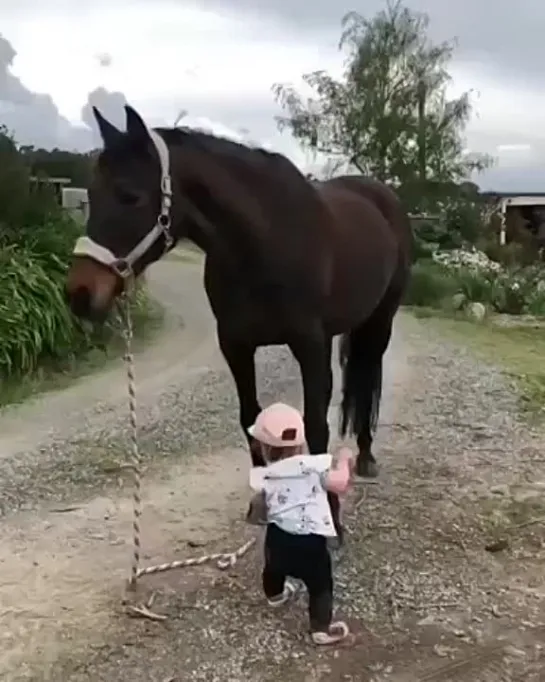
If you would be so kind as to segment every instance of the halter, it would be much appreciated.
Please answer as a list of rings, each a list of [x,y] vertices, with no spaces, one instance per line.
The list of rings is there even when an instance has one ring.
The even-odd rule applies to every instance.
[[[80,237],[76,242],[73,252],[73,256],[86,256],[110,268],[121,278],[125,280],[133,275],[133,267],[139,258],[143,256],[163,234],[165,238],[165,254],[173,244],[173,238],[170,231],[171,225],[172,188],[170,172],[169,150],[162,136],[154,130],[149,129],[148,133],[158,155],[161,171],[161,203],[160,212],[155,225],[131,251],[124,257],[120,258],[107,248],[99,244],[87,236]]]

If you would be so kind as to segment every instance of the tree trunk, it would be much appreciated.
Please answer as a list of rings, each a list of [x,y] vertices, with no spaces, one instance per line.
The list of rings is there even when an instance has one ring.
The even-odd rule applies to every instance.
[[[418,84],[418,110],[417,114],[418,118],[418,162],[419,176],[422,186],[423,191],[424,189],[427,177],[427,160],[426,137],[426,125],[425,112],[427,92],[425,80],[421,79]]]
[[[418,180],[417,184],[419,187],[419,204],[424,212],[427,208],[427,194],[426,190],[427,174],[427,160],[426,137],[426,122],[425,115],[427,91],[426,84],[423,78],[418,81],[417,100],[417,114],[418,128],[417,132],[418,158]]]

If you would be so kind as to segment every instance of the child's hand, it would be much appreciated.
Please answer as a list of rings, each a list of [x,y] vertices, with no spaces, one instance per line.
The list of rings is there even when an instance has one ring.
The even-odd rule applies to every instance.
[[[344,447],[340,447],[333,456],[332,465],[328,473],[325,486],[328,491],[338,494],[344,494],[350,482],[351,476],[353,472],[355,461],[354,454],[350,448]]]
[[[345,463],[348,467],[351,473],[355,466],[355,453],[349,448],[345,446],[341,446],[336,452],[334,458],[335,465],[336,467]]]

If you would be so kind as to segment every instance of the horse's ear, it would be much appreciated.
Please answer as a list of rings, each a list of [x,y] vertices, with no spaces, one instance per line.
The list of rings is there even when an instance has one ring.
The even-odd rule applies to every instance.
[[[95,106],[92,106],[92,111],[98,126],[99,131],[105,148],[111,146],[124,134],[120,130],[107,120]]]
[[[131,140],[139,144],[147,145],[150,139],[148,129],[140,115],[130,105],[125,105],[126,121],[126,126],[127,132]]]

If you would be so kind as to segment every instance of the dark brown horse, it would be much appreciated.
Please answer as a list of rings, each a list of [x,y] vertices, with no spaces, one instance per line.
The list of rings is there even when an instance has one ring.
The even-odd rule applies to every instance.
[[[99,156],[89,193],[90,213],[85,236],[77,242],[67,282],[67,295],[72,312],[89,319],[104,317],[130,277],[137,276],[182,238],[189,238],[205,251],[205,288],[216,320],[219,346],[235,380],[240,406],[240,422],[248,441],[254,464],[260,463],[247,431],[260,410],[256,392],[254,356],[258,346],[287,344],[300,364],[304,390],[304,414],[309,450],[313,453],[327,452],[329,437],[327,414],[332,392],[332,337],[342,334],[343,392],[340,431],[355,433],[358,445],[357,473],[364,476],[377,476],[377,467],[371,448],[381,394],[382,358],[390,340],[393,320],[407,283],[410,264],[411,232],[408,218],[394,192],[379,182],[351,175],[312,185],[287,158],[187,129],[148,129],[138,114],[127,105],[127,132],[119,131],[94,110],[105,148]],[[337,528],[340,532],[337,498],[330,498]]]

